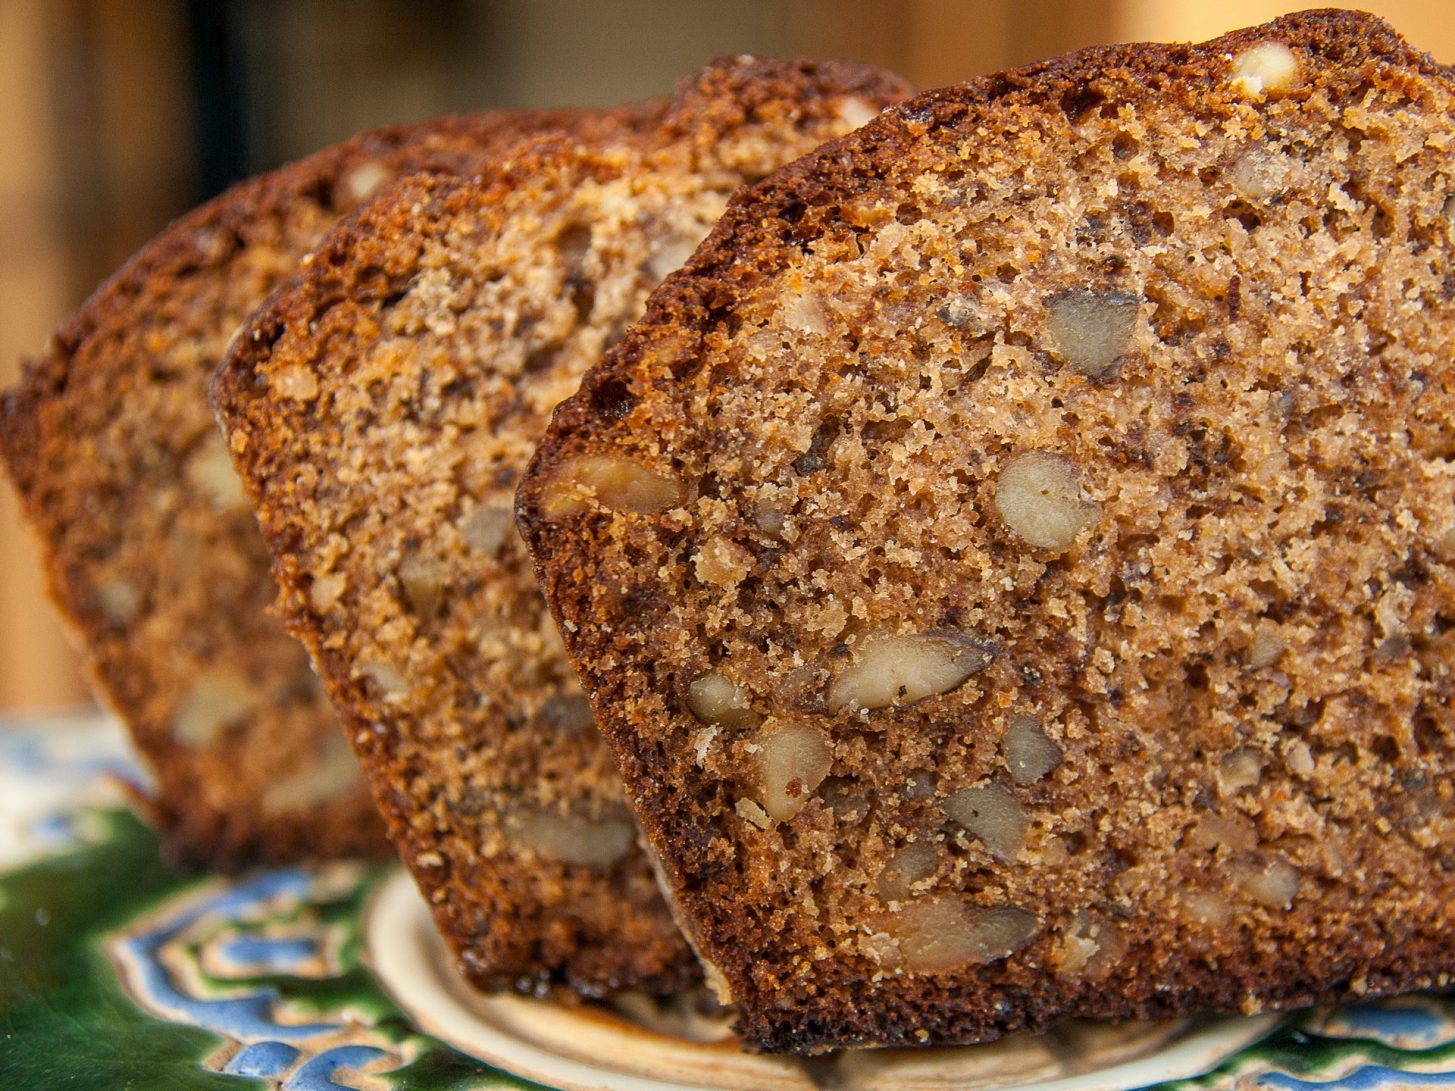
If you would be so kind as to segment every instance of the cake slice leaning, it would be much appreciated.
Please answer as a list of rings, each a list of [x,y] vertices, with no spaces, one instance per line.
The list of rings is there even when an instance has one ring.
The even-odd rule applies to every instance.
[[[697,966],[661,899],[615,772],[534,582],[513,522],[513,489],[550,412],[641,309],[649,290],[698,245],[735,189],[859,124],[907,92],[891,75],[854,65],[733,58],[686,82],[658,125],[620,139],[546,138],[518,146],[474,180],[410,180],[339,229],[245,330],[214,384],[215,405],[269,545],[287,625],[308,647],[375,789],[389,829],[467,975],[483,988],[597,995],[628,986],[666,992],[697,978]]]
[[[566,642],[687,925],[755,1048],[804,1051],[865,1043],[974,1042],[1067,1016],[1154,1017],[1202,1009],[1253,1011],[1449,984],[1455,968],[1455,276],[1455,91],[1449,74],[1372,17],[1329,11],[1292,16],[1202,45],[1101,48],[921,96],[739,195],[703,246],[556,414],[518,494],[520,524]]]
[[[253,861],[388,850],[381,823],[303,650],[268,612],[276,594],[264,545],[207,405],[207,386],[235,332],[330,228],[394,177],[421,171],[466,173],[485,155],[529,134],[576,128],[627,128],[648,122],[657,106],[606,114],[494,113],[371,132],[237,187],[174,223],[136,255],[67,321],[0,404],[0,449],[42,549],[50,592],[76,639],[99,694],[127,726],[154,775],[155,791],[146,806],[173,860],[225,868]]]

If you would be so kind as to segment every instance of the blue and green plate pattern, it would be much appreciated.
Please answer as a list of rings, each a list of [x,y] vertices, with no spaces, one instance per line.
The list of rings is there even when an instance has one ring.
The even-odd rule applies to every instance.
[[[631,1007],[565,1010],[533,1000],[475,998],[453,975],[416,896],[397,868],[350,863],[262,871],[236,878],[176,875],[163,866],[154,836],[119,802],[115,779],[142,779],[115,725],[92,716],[0,724],[0,1089],[279,1089],[290,1091],[442,1091],[547,1086],[637,1089],[689,1086],[897,1089],[910,1087],[1173,1088],[1362,1091],[1455,1086],[1455,999],[1424,995],[1253,1021],[1234,1019],[1133,1028],[1075,1027],[993,1046],[915,1053],[843,1055],[831,1063],[741,1058],[719,1027],[685,1026],[668,1012]]]

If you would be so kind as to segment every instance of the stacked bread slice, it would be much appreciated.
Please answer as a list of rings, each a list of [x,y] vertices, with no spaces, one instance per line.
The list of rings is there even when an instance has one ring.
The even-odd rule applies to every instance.
[[[207,404],[207,387],[234,334],[338,221],[400,175],[422,172],[464,175],[524,136],[543,132],[628,130],[658,121],[662,105],[607,114],[495,113],[372,132],[241,185],[177,221],[139,252],[62,326],[0,405],[0,449],[43,550],[51,595],[76,637],[98,692],[125,723],[156,779],[148,808],[175,860],[217,866],[387,849],[380,822],[305,653],[268,611],[277,592],[268,574],[268,554]]]
[[[215,405],[271,549],[284,617],[309,649],[370,778],[394,839],[470,978],[486,988],[598,994],[626,986],[670,990],[697,976],[696,965],[659,894],[617,775],[539,593],[513,521],[514,487],[553,408],[641,311],[647,293],[705,237],[734,190],[855,126],[905,94],[901,82],[862,66],[733,59],[713,65],[685,86],[652,126],[602,139],[568,134],[521,143],[471,180],[417,179],[395,189],[332,235],[248,326],[216,380]]]
[[[708,240],[557,414],[520,489],[519,518],[549,601],[685,923],[756,1048],[809,1051],[852,1044],[977,1041],[1072,1014],[1111,1018],[1290,1006],[1450,983],[1455,952],[1455,83],[1372,17],[1315,11],[1196,46],[1105,47],[921,96],[737,197]]]
[[[897,79],[856,65],[721,60],[662,103],[590,115],[498,115],[370,135],[250,184],[178,223],[87,303],[4,403],[4,454],[50,555],[52,584],[103,686],[159,770],[154,810],[180,855],[223,862],[379,843],[341,738],[358,754],[390,833],[470,979],[483,987],[566,996],[684,988],[703,965],[751,1048],[774,1051],[980,1041],[1070,1015],[1110,1018],[1275,1007],[1448,984],[1455,971],[1455,276],[1455,83],[1370,16],[1314,11],[1200,45],[1101,48],[911,99]],[[212,391],[225,439],[210,429],[204,390],[237,330]],[[272,598],[323,680],[265,611]]]

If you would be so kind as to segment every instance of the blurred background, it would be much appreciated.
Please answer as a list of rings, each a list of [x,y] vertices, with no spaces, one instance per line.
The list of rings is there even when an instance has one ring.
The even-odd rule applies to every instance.
[[[21,358],[42,348],[49,331],[119,263],[176,215],[247,175],[271,168],[373,125],[491,107],[596,106],[660,95],[715,54],[846,56],[896,69],[921,87],[941,85],[1095,43],[1141,40],[1200,40],[1301,6],[1247,0],[703,0],[0,0],[0,388],[17,380]],[[87,700],[77,662],[44,599],[37,559],[8,485],[0,486],[0,708],[58,706]],[[1441,61],[1455,61],[1455,8],[1446,0],[1387,0],[1365,4]]]

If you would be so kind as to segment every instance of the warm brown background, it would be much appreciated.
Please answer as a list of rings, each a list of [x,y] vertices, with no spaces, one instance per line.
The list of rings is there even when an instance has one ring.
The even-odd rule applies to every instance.
[[[1202,39],[1297,7],[1258,0],[757,0],[121,0],[0,0],[0,388],[15,382],[23,355],[41,346],[49,330],[112,268],[174,216],[243,173],[262,170],[375,124],[493,106],[600,105],[659,94],[713,55],[732,52],[853,57],[886,65],[928,88],[1101,41]],[[9,489],[0,485],[0,708],[57,705],[85,699],[78,668],[40,591],[39,568]],[[1442,61],[1455,60],[1455,11],[1446,0],[1383,0],[1366,4]]]

